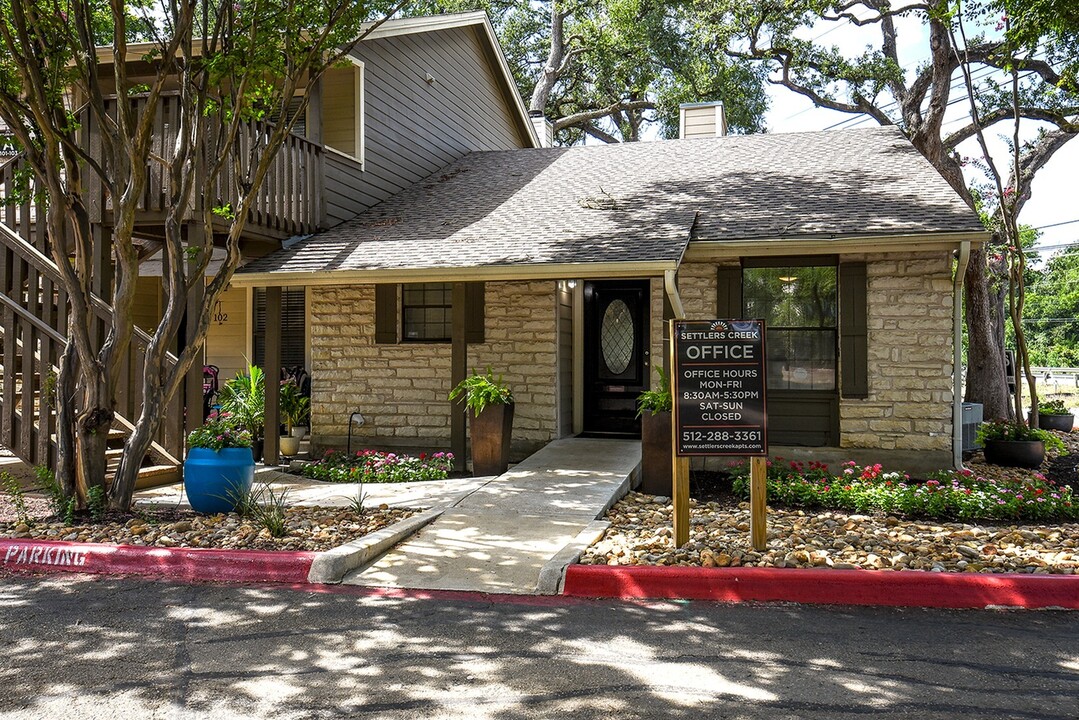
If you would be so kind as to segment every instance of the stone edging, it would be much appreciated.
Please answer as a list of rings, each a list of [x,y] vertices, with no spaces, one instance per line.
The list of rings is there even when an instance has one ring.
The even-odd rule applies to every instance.
[[[305,583],[316,553],[298,551],[290,552],[248,550],[228,550],[139,546],[53,541],[1,539],[0,544],[0,568],[16,571],[57,572],[155,576],[174,579],[231,582],[266,582]]]
[[[616,598],[691,599],[730,602],[785,602],[817,604],[950,608],[1062,608],[1079,610],[1079,576],[1002,573],[953,573],[914,571],[887,572],[860,570],[753,568],[709,568],[579,565],[571,565],[567,570],[563,594],[567,596]]]
[[[608,521],[596,520],[590,523],[571,541],[544,564],[540,571],[536,589],[536,593],[540,595],[556,595],[562,592],[567,567],[571,566],[578,562],[583,551],[602,537],[610,525]]]
[[[436,508],[427,510],[351,542],[317,554],[310,568],[306,581],[315,584],[340,583],[346,574],[372,561],[390,548],[418,531],[443,513],[443,509]]]
[[[440,515],[443,510],[435,509],[418,514],[345,545],[323,552],[299,551],[277,551],[143,546],[20,539],[0,539],[0,568],[18,572],[65,572],[118,575],[138,575],[172,579],[218,582],[268,582],[298,584],[315,583],[339,583],[346,573],[372,560]]]

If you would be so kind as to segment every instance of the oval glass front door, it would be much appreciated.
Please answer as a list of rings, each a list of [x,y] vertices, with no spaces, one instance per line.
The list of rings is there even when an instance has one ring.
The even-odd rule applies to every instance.
[[[632,315],[628,306],[622,299],[616,299],[607,306],[603,316],[600,333],[601,348],[604,361],[611,375],[620,375],[626,371],[632,359],[635,339]]]

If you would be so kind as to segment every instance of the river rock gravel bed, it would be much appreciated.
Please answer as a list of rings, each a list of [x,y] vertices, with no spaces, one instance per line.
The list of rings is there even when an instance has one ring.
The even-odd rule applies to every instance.
[[[258,521],[235,514],[201,515],[189,510],[143,510],[133,514],[107,517],[93,523],[82,517],[77,517],[74,525],[66,525],[55,518],[38,517],[30,524],[16,520],[0,522],[0,538],[48,540],[145,546],[288,551],[325,551],[377,531],[415,514],[416,510],[382,507],[366,508],[361,515],[348,508],[292,507],[285,511],[286,534],[275,538]]]
[[[699,502],[691,500],[690,542],[684,548],[675,548],[672,539],[672,508],[669,498],[632,492],[610,509],[605,519],[612,523],[602,539],[583,552],[581,564],[729,567],[829,567],[838,569],[919,570],[942,572],[1007,572],[1073,575],[1079,573],[1079,523],[1044,526],[993,524],[980,525],[849,514],[843,512],[769,508],[767,551],[755,552],[749,545],[749,503],[733,501]]]

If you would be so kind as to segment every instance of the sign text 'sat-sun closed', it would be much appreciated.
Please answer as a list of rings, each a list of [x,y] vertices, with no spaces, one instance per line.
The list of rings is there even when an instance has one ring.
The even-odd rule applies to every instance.
[[[674,321],[674,354],[673,382],[676,449],[677,455],[729,455],[754,456],[767,454],[767,432],[764,323],[759,320],[713,320],[709,321]]]

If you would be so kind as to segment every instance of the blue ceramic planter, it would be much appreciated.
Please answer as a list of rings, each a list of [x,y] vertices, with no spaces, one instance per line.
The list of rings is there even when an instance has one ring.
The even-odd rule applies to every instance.
[[[188,499],[192,508],[199,513],[211,514],[232,512],[235,508],[236,500],[249,492],[253,484],[255,463],[250,448],[228,448],[217,451],[205,448],[191,448],[184,465],[184,483]]]

